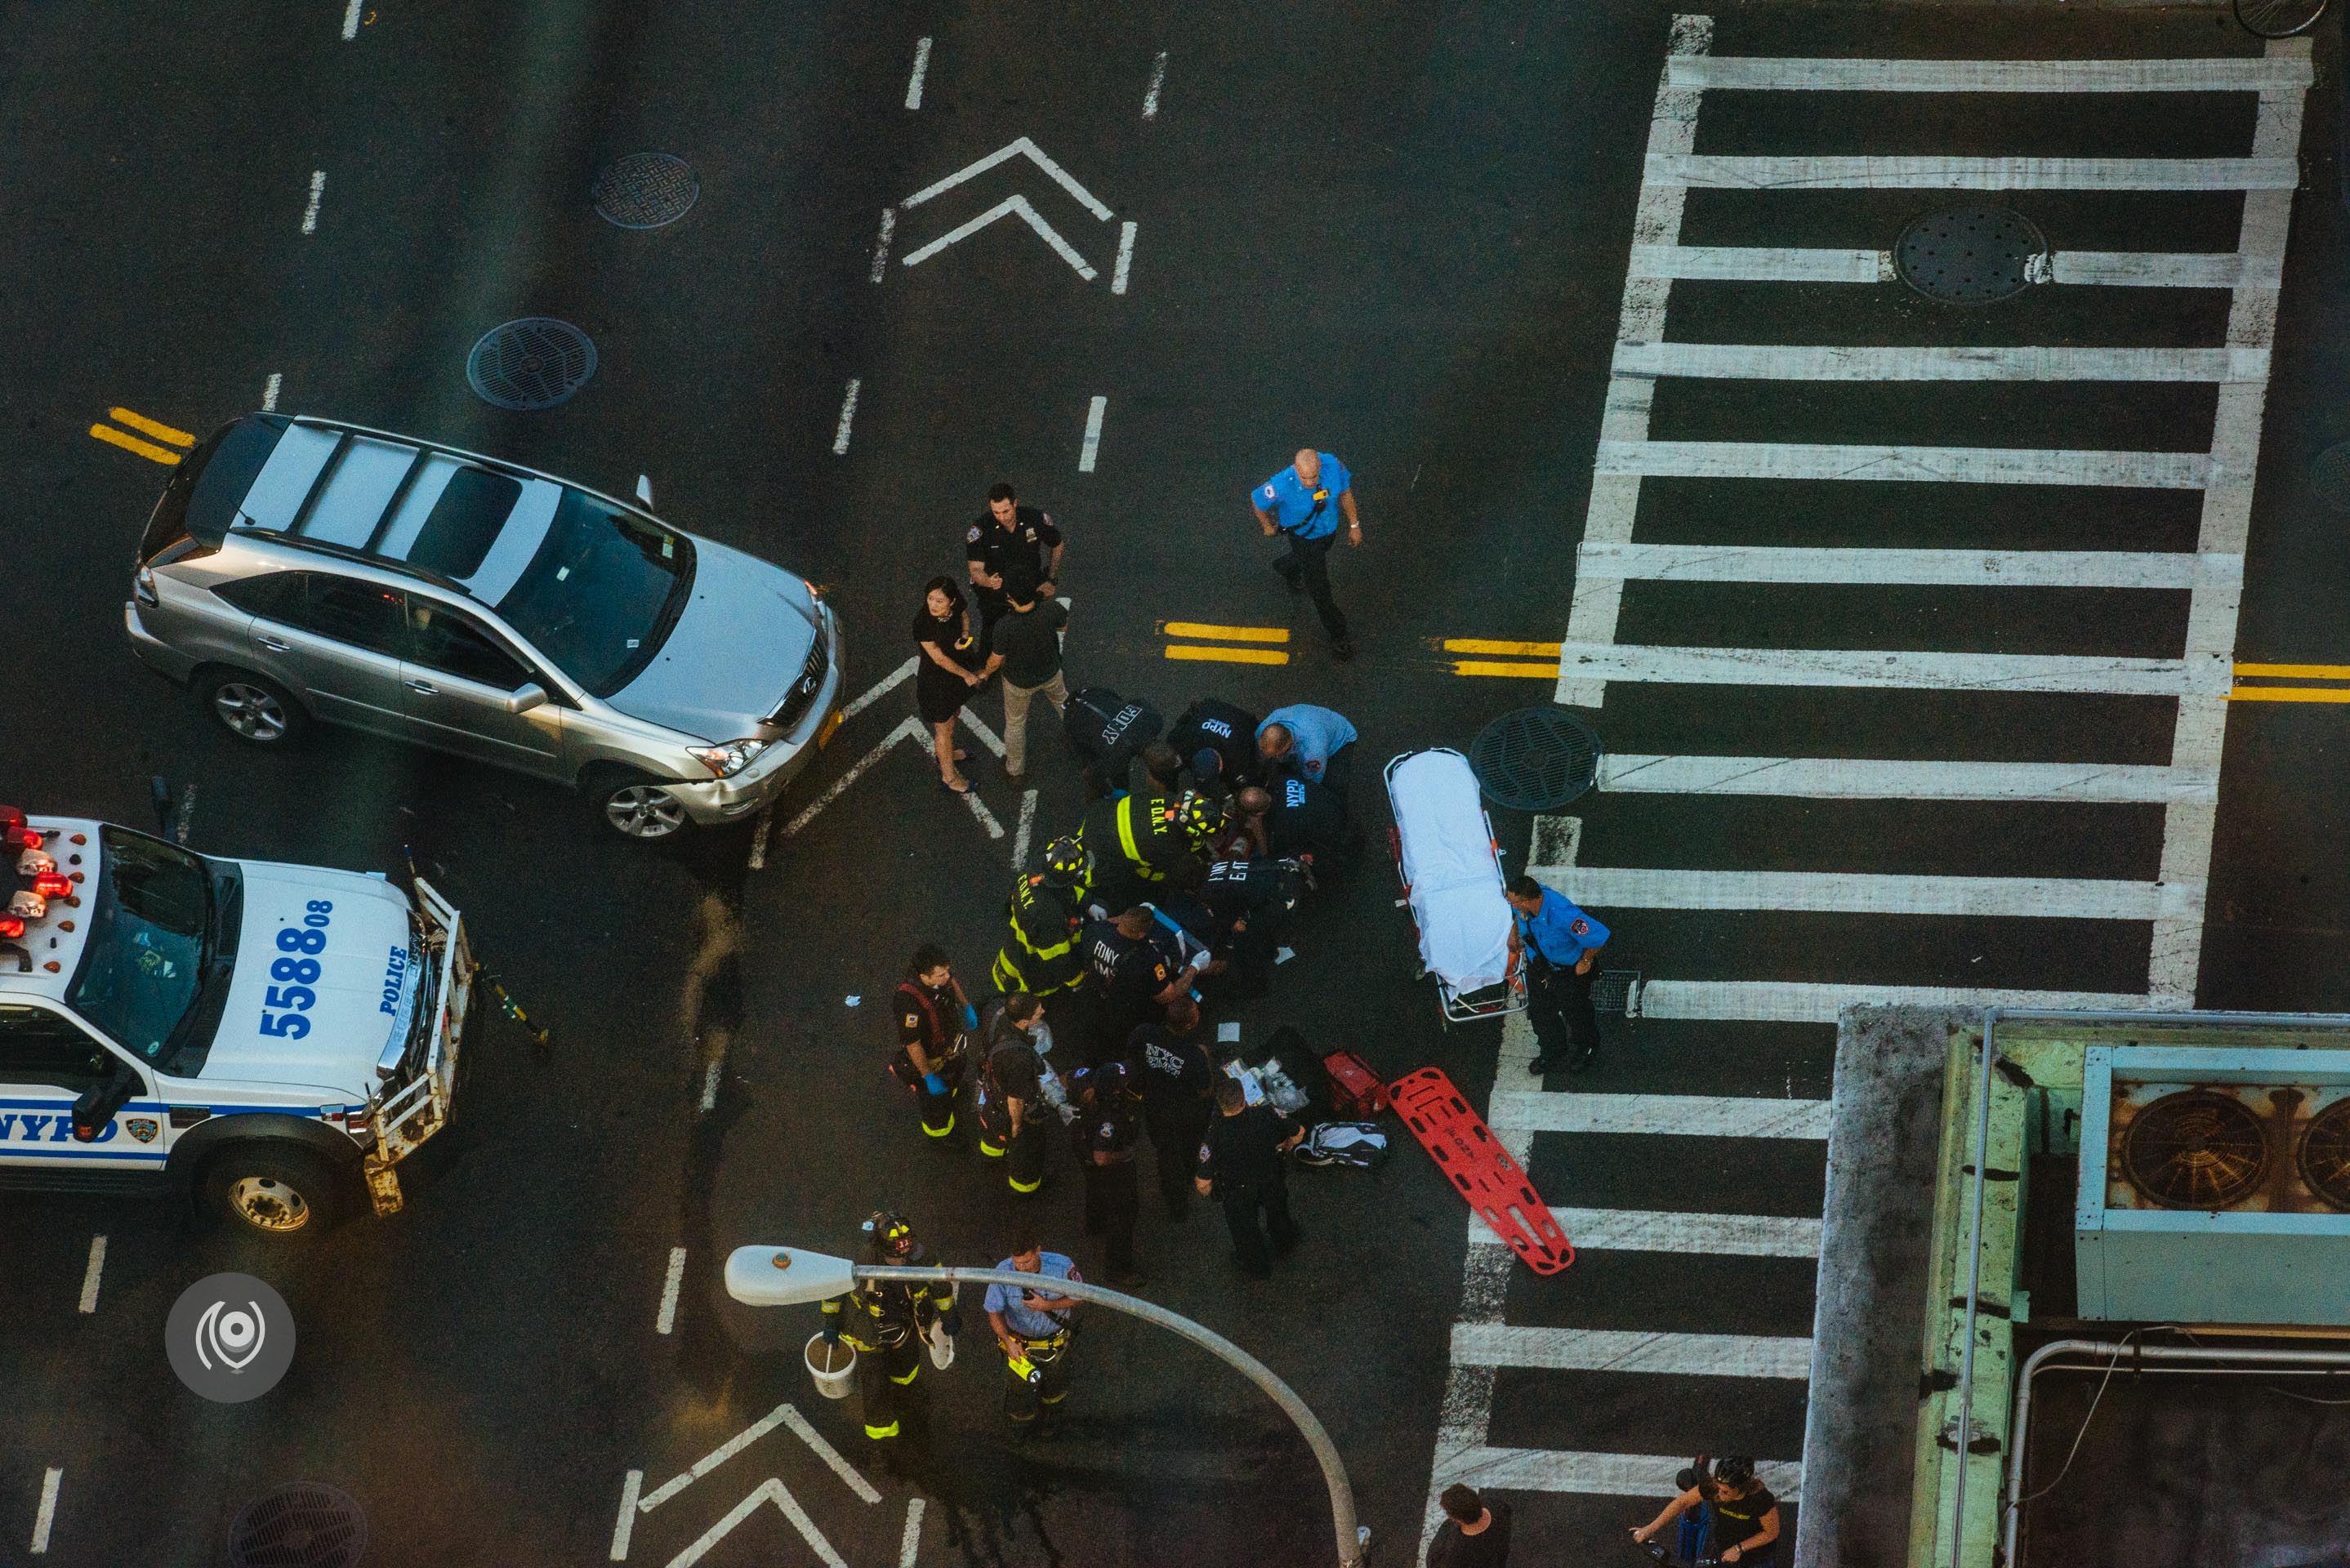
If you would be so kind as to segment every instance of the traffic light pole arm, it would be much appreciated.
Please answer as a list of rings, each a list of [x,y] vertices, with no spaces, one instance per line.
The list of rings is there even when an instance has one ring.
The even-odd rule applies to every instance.
[[[1054,1293],[1097,1303],[1144,1320],[1196,1343],[1243,1374],[1274,1401],[1299,1429],[1320,1467],[1329,1492],[1339,1568],[1362,1568],[1363,1555],[1351,1489],[1342,1459],[1324,1428],[1302,1399],[1267,1366],[1227,1339],[1198,1323],[1138,1297],[1081,1281],[1055,1279],[1010,1270],[859,1264],[853,1266],[854,1279],[1000,1285],[1024,1290],[1045,1286]]]

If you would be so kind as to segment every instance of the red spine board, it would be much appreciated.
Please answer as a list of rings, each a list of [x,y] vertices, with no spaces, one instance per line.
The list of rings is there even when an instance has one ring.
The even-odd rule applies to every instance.
[[[1543,1275],[1558,1272],[1573,1263],[1575,1252],[1568,1240],[1516,1162],[1441,1070],[1430,1067],[1409,1074],[1389,1086],[1392,1106],[1470,1205],[1527,1266]]]

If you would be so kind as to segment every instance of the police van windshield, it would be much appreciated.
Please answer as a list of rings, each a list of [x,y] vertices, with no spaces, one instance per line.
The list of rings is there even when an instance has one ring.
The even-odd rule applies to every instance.
[[[101,829],[102,854],[86,950],[73,979],[68,1001],[77,1012],[139,1058],[173,1074],[202,1011],[207,987],[224,984],[213,938],[218,891],[203,858],[155,838],[109,827]]]

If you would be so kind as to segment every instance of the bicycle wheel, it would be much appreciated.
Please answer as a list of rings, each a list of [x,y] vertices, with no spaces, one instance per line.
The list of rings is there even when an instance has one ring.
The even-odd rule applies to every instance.
[[[2267,40],[2294,36],[2310,29],[2325,11],[2329,0],[2232,0],[2235,17],[2249,33]]]

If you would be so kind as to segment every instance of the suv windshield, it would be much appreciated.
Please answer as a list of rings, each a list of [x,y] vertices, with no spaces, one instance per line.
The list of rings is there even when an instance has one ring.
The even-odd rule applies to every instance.
[[[202,857],[157,839],[108,826],[101,830],[102,857],[87,946],[68,996],[75,1011],[139,1058],[175,1074],[209,987],[225,980],[217,932],[215,883]]]
[[[512,589],[498,602],[497,610],[539,653],[596,696],[608,696],[621,690],[654,655],[683,605],[692,576],[692,547],[682,535],[641,517],[612,508],[587,494],[566,489],[543,543]]]

